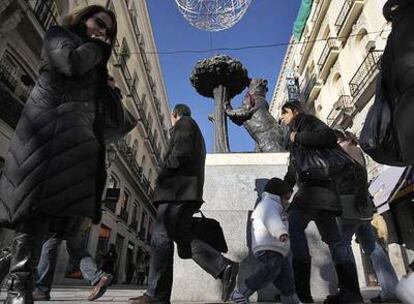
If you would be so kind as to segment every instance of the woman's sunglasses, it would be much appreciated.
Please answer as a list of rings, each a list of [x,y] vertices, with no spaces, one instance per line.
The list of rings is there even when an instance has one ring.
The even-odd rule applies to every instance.
[[[106,24],[100,17],[96,16],[94,16],[94,20],[98,27],[102,30],[106,30],[107,33],[109,33],[109,29]]]

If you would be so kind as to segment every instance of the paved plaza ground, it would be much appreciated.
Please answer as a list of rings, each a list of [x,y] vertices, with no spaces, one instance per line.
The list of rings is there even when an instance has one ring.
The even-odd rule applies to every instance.
[[[92,303],[86,300],[89,293],[89,288],[84,286],[78,286],[70,287],[67,286],[63,287],[55,287],[52,293],[52,297],[51,301],[47,301],[35,302],[39,304],[44,304],[48,303],[53,304],[57,303],[88,304]],[[124,304],[128,303],[128,299],[142,294],[145,291],[142,289],[138,289],[134,286],[127,286],[124,285],[120,286],[115,286],[110,289],[103,297],[94,302],[95,303],[107,303]],[[378,292],[378,288],[363,289],[363,294],[367,304],[370,298],[375,296]],[[3,301],[5,296],[4,290],[2,290],[0,300]],[[321,301],[316,303],[322,303]],[[177,304],[183,304],[181,303],[176,303]]]

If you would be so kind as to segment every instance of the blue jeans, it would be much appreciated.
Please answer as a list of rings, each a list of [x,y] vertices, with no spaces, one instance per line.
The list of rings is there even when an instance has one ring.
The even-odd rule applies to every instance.
[[[352,222],[341,220],[340,222],[345,242],[350,245],[352,241],[352,236],[355,234],[364,252],[369,255],[381,289],[380,297],[385,298],[392,299],[396,298],[395,291],[396,286],[398,283],[398,279],[394,269],[389,259],[384,250],[376,240],[376,237],[370,222]]]
[[[78,263],[84,279],[92,285],[95,285],[105,273],[98,269],[96,263],[87,250],[84,243],[85,229],[80,229],[64,236],[66,240],[66,245],[67,251],[71,259]],[[35,274],[34,280],[35,282],[35,287],[45,293],[49,293],[52,285],[55,271],[58,254],[58,249],[63,239],[55,235],[53,235],[46,240],[43,244],[39,261]],[[78,227],[83,226],[80,221]]]
[[[322,239],[328,246],[333,260],[335,264],[354,263],[354,256],[350,244],[344,241],[343,237],[335,216],[332,212],[323,211],[313,214],[309,214],[299,209],[295,208],[289,211],[289,230],[293,259],[305,259],[310,258],[309,248],[305,232],[307,226],[311,220],[314,220]]]
[[[255,254],[256,259],[259,265],[255,265],[255,271],[244,282],[245,286],[240,287],[240,292],[247,298],[251,296],[255,292],[265,287],[271,283],[273,283],[276,288],[278,288],[283,296],[292,296],[295,292],[295,288],[293,276],[293,272],[291,264],[290,257],[284,257],[279,253],[272,251],[261,251]]]
[[[182,202],[175,203],[159,203],[156,218],[153,228],[151,242],[152,255],[150,261],[150,268],[149,272],[147,294],[162,302],[169,303],[172,289],[173,279],[173,265],[174,247],[173,242],[177,242],[178,246],[189,247],[191,258],[204,270],[215,278],[218,278],[224,270],[231,262],[208,244],[196,238],[192,233],[192,216],[200,207],[200,203]]]

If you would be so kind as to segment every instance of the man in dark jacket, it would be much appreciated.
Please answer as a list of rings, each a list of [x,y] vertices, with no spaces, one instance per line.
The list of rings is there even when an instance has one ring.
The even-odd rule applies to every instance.
[[[191,230],[192,216],[201,206],[203,202],[203,193],[205,162],[206,151],[203,136],[197,124],[191,117],[191,111],[187,105],[177,104],[171,115],[171,119],[173,127],[169,146],[165,156],[157,182],[154,195],[154,202],[158,208],[151,241],[152,251],[147,291],[143,296],[130,299],[129,304],[140,304],[155,303],[166,304],[170,302],[173,279],[173,257],[174,251],[173,242],[177,242],[180,258],[191,258],[207,272],[215,278],[221,279],[223,284],[222,295],[222,300],[226,302],[235,286],[238,269],[238,264],[227,259],[216,250],[204,242],[195,238]]]

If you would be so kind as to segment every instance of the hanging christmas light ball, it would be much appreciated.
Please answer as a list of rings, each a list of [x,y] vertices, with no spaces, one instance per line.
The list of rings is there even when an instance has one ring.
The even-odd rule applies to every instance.
[[[176,4],[186,20],[188,20],[191,25],[199,29],[207,31],[219,31],[227,29],[233,26],[238,22],[239,22],[247,10],[252,0],[175,0]]]

